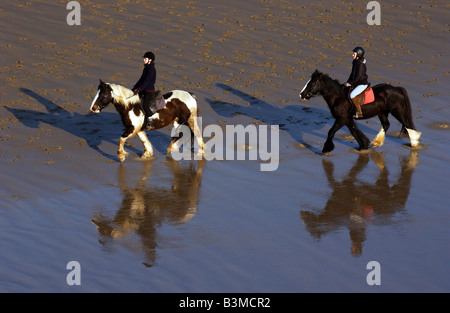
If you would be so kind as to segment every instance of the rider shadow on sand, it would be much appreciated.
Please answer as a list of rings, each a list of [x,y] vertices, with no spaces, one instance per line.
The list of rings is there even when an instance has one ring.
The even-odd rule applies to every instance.
[[[240,98],[249,104],[246,106],[228,103],[219,100],[205,99],[217,114],[227,117],[233,117],[238,114],[244,115],[270,125],[279,125],[280,129],[287,131],[294,139],[315,154],[321,154],[321,150],[313,146],[304,140],[303,134],[306,133],[325,139],[327,137],[319,131],[331,122],[332,118],[328,110],[320,108],[305,106],[299,104],[291,105],[283,108],[279,108],[225,84],[217,83],[218,87]],[[347,141],[343,141],[343,143],[353,147],[351,143]]]
[[[6,109],[16,117],[26,127],[38,129],[42,123],[47,124],[65,131],[70,134],[86,141],[88,146],[105,157],[118,162],[117,154],[110,154],[100,149],[100,145],[104,142],[110,143],[117,146],[120,133],[117,129],[122,125],[119,117],[114,113],[104,113],[100,121],[92,112],[84,115],[74,112],[70,112],[57,104],[27,88],[19,88],[21,92],[34,99],[45,107],[46,112],[41,112],[33,110],[6,107]],[[131,147],[127,147],[137,154],[142,152]],[[160,144],[162,152],[164,144]],[[170,141],[169,137],[166,141]]]
[[[360,154],[354,165],[340,182],[335,178],[334,169],[334,163],[329,159],[322,159],[323,168],[332,192],[324,208],[313,212],[309,210],[300,210],[300,217],[306,229],[312,237],[318,240],[330,233],[337,232],[343,228],[348,229],[351,245],[351,255],[359,257],[362,253],[363,246],[366,239],[366,231],[369,225],[383,226],[396,224],[403,221],[402,217],[406,216],[405,205],[409,196],[413,172],[419,161],[418,150],[411,150],[409,156],[402,159],[400,173],[395,183],[389,183],[389,173],[382,154],[374,151],[369,154]],[[368,166],[370,157],[380,170],[378,176],[374,182],[368,183],[364,180],[357,177]]]

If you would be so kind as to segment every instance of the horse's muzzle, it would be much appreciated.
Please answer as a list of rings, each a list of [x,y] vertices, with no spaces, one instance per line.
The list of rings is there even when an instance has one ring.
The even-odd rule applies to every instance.
[[[305,95],[302,94],[304,93],[300,93],[299,96],[301,100],[309,100],[313,95],[310,93],[308,93]]]
[[[97,114],[101,113],[101,112],[104,107],[100,105],[93,105],[95,106],[91,107],[90,111],[93,113]]]
[[[98,108],[94,109],[93,107],[90,111],[93,113],[97,114],[101,112],[102,111]]]

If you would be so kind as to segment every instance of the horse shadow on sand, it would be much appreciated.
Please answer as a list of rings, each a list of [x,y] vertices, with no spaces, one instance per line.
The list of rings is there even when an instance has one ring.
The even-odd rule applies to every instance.
[[[395,182],[389,183],[389,172],[381,153],[373,151],[369,153],[360,154],[353,166],[341,181],[336,180],[334,173],[334,164],[331,159],[322,159],[323,168],[332,192],[324,208],[320,210],[300,210],[300,217],[303,224],[306,229],[314,239],[319,240],[324,236],[334,232],[338,232],[343,228],[348,230],[351,243],[351,254],[357,257],[361,255],[366,236],[366,231],[369,226],[374,225],[381,226],[392,225],[403,222],[406,217],[405,205],[409,196],[413,172],[419,161],[419,151],[411,150],[410,155],[400,160],[401,170]],[[375,163],[379,170],[378,177],[369,183],[362,177],[358,177],[369,163],[370,158]]]
[[[121,246],[139,256],[143,257],[143,264],[147,267],[151,267],[157,264],[157,250],[161,243],[165,245],[170,244],[173,238],[168,241],[159,234],[159,229],[164,225],[178,226],[189,222],[197,213],[203,168],[207,164],[205,159],[193,162],[178,162],[167,156],[165,164],[169,169],[171,179],[168,184],[155,184],[147,183],[158,179],[149,179],[152,175],[153,160],[147,160],[141,163],[143,168],[139,172],[139,176],[130,172],[122,163],[118,168],[118,183],[122,196],[122,201],[117,211],[111,215],[99,210],[93,212],[93,218],[91,222],[96,226],[99,236],[99,241],[105,251],[113,251],[114,247]]]
[[[331,127],[334,121],[327,107],[323,108],[319,108],[314,106],[306,106],[299,104],[291,105],[281,108],[275,106],[251,95],[236,89],[226,84],[218,83],[218,87],[244,100],[249,105],[238,105],[218,100],[206,99],[214,111],[218,114],[222,116],[231,118],[240,114],[244,115],[270,125],[279,125],[279,128],[288,132],[292,138],[315,154],[322,154],[320,147],[315,147],[304,140],[303,134],[306,133],[326,139],[327,135],[319,131],[320,129]],[[341,140],[343,144],[353,148],[356,146],[347,140]]]
[[[11,113],[25,126],[30,128],[39,129],[41,123],[47,124],[65,131],[70,134],[84,140],[88,146],[105,157],[115,161],[119,161],[116,154],[116,149],[112,155],[99,147],[105,142],[118,146],[121,133],[122,124],[119,116],[115,111],[114,113],[104,112],[100,117],[92,113],[88,113],[84,115],[76,112],[70,112],[59,105],[40,95],[29,89],[23,88],[19,88],[21,92],[34,99],[44,106],[47,111],[41,112],[33,110],[12,108],[13,107],[5,107]],[[164,147],[170,143],[171,138],[167,137],[159,132],[153,132],[153,137],[157,138],[157,143],[152,142],[153,146],[162,153],[166,153]],[[126,148],[140,155],[143,152],[131,146]]]

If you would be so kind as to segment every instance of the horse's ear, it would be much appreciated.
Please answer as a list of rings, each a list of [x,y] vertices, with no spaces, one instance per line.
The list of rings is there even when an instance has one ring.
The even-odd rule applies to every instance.
[[[102,86],[104,83],[100,78],[99,81]]]

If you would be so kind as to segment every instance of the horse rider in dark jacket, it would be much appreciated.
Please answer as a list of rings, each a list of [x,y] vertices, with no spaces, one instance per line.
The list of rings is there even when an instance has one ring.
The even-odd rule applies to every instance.
[[[156,74],[155,63],[155,56],[153,52],[146,52],[143,57],[144,64],[144,68],[141,77],[132,89],[135,94],[139,94],[142,99],[143,97],[143,108],[145,112],[145,116],[144,129],[148,123],[149,117],[156,112],[156,108],[155,99],[157,95],[155,91]]]
[[[346,86],[351,88],[350,98],[355,106],[357,111],[355,118],[362,118],[361,104],[359,101],[355,101],[355,97],[362,93],[368,86],[368,77],[366,73],[366,61],[364,57],[364,49],[361,47],[356,47],[353,51],[352,57],[353,55],[352,69],[351,73],[345,85]]]

